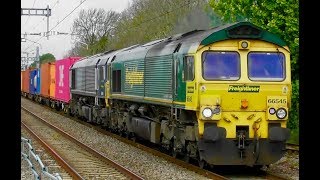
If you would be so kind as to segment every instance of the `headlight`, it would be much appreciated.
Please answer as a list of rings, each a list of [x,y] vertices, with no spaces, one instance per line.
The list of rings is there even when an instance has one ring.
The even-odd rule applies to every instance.
[[[286,117],[287,113],[286,109],[282,108],[279,108],[276,113],[276,116],[280,119],[282,119]]]
[[[270,108],[269,110],[269,114],[273,115],[274,113],[275,115],[276,110],[274,108]]]
[[[241,47],[245,49],[248,47],[248,42],[244,41],[241,43]]]
[[[202,113],[204,117],[208,118],[212,116],[212,110],[209,108],[205,108]]]

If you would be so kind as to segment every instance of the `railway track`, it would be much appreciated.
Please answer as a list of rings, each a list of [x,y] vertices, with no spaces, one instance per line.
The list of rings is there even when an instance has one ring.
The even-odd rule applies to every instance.
[[[98,126],[89,123],[70,116],[61,111],[56,111],[46,106],[42,105],[41,106],[49,110],[61,115],[65,117],[73,120],[79,123],[96,130],[97,131],[105,135],[110,136],[120,141],[138,148],[142,150],[150,153],[159,157],[166,159],[166,160],[183,167],[190,170],[207,177],[211,179],[282,179],[280,180],[289,179],[278,175],[272,174],[266,172],[261,170],[253,172],[250,170],[248,170],[252,172],[247,172],[243,174],[241,174],[242,172],[231,173],[227,172],[230,170],[218,170],[218,174],[223,174],[223,176],[217,174],[212,172],[210,167],[209,170],[199,168],[199,167],[193,164],[187,163],[182,160],[173,157],[167,154],[158,151],[142,144],[133,141],[116,134],[107,131]],[[28,100],[31,102],[33,101]]]
[[[211,179],[230,179],[228,178],[220,175],[204,169],[202,169],[197,166],[190,164],[166,154],[146,146],[133,141],[128,139],[112,133],[105,130],[100,127],[94,125],[80,120],[75,117],[73,117],[69,116],[62,111],[56,111],[44,105],[40,105],[44,108],[54,112],[68,118],[73,120],[81,124],[91,128],[94,129],[102,134],[112,137],[122,142],[130,145],[142,150],[146,152],[148,152],[154,155],[162,158],[170,162],[178,165],[196,173],[202,175]],[[35,103],[34,102],[27,99],[29,101],[33,103]]]
[[[295,152],[299,153],[299,145],[298,144],[288,143],[286,145],[286,150],[290,152]]]
[[[42,145],[56,160],[72,177],[74,179],[143,179],[137,175],[113,161],[93,149],[78,141],[73,137],[30,111],[23,107],[20,108],[29,114],[34,117],[27,120],[21,122],[21,125],[41,143]]]

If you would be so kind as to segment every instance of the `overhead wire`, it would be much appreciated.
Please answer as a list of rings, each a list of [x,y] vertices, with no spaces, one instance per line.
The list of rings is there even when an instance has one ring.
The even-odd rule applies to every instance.
[[[192,3],[196,2],[197,0],[195,1],[190,1],[187,3],[182,5],[177,8],[174,8],[174,9],[170,11],[166,11],[166,12],[154,17],[140,23],[140,24],[133,26],[130,28],[128,29],[132,29],[140,27],[142,24],[146,23],[155,19],[161,18],[162,17],[173,12],[177,11],[177,10],[189,5]],[[68,16],[74,12],[74,10],[76,10],[80,5],[86,1],[87,0],[83,0],[78,6],[71,11],[68,15],[64,17],[62,21],[61,21],[56,25],[52,28],[51,28],[49,32],[51,31],[67,18]],[[39,42],[44,36],[41,37],[41,38],[36,41],[37,42]],[[32,46],[31,44],[30,46],[28,46],[25,50],[29,49],[28,48]]]
[[[77,6],[68,14],[57,24],[52,28],[49,30],[49,32],[53,30],[55,28],[60,24],[69,16],[79,7],[86,1],[88,0],[81,0],[79,5]],[[25,49],[23,50],[25,51],[30,48],[33,44],[32,44]],[[43,36],[37,40],[36,43],[37,43],[45,36]]]
[[[53,9],[59,1],[60,0],[57,0],[51,9]]]
[[[56,27],[62,22],[70,15],[80,6],[86,1],[88,0],[84,0],[82,1],[81,1],[79,5],[76,7],[66,16],[56,25],[52,28],[51,27],[50,31],[54,29]]]
[[[26,25],[30,17],[29,15],[26,21],[25,21],[24,25]],[[37,0],[34,0],[32,7],[33,9],[36,1]]]
[[[38,28],[38,24],[39,26],[43,21],[44,23],[45,17],[44,18],[43,16],[42,21],[40,21],[37,25],[32,28],[33,31],[37,26]],[[60,0],[57,0],[51,9],[51,11],[52,11],[59,1]],[[49,7],[50,7],[50,6],[49,5]]]

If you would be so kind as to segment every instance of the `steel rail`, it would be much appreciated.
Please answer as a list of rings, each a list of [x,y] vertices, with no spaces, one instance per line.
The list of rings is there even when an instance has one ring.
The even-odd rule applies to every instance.
[[[202,175],[211,179],[230,179],[228,178],[220,175],[204,169],[202,169],[199,167],[176,158],[146,146],[135,142],[128,139],[112,133],[105,130],[100,127],[92,125],[92,124],[82,121],[68,115],[61,111],[54,111],[54,112],[59,114],[70,119],[72,119],[79,123],[80,123],[86,126],[94,129],[99,132],[103,134],[114,138],[122,142],[130,145],[149,153],[162,158],[172,163],[176,164],[180,166],[196,173]],[[44,107],[49,109],[52,110],[50,107],[44,106]]]
[[[286,150],[299,152],[299,145],[297,144],[290,143],[286,143]]]
[[[42,106],[56,113],[65,117],[73,120],[88,127],[92,128],[101,133],[108,136],[115,138],[120,141],[138,148],[142,150],[150,153],[156,156],[163,158],[168,161],[178,165],[194,172],[198,174],[202,175],[211,179],[230,179],[230,178],[223,176],[201,168],[192,164],[191,164],[179,159],[177,159],[169,155],[156,150],[144,145],[140,144],[118,135],[105,130],[98,126],[80,120],[75,117],[68,115],[63,112],[54,110],[54,111],[51,108],[44,105],[40,105]],[[283,180],[287,179],[287,178],[264,171],[265,173],[266,179],[276,179]],[[34,102],[26,98],[24,98],[32,102]],[[286,143],[289,144],[290,146],[290,143]]]
[[[86,150],[98,158],[104,161],[122,173],[126,175],[131,179],[135,180],[139,180],[143,179],[143,178],[117,163],[113,161],[99,152],[87,146],[70,135],[54,125],[50,123],[44,119],[38,116],[26,108],[22,106],[21,105],[21,109],[22,109],[36,118],[40,120],[51,128],[57,131],[70,140]],[[71,173],[71,176],[76,178],[77,179],[83,179],[80,175],[78,176],[73,176]],[[66,170],[70,169],[72,172],[71,168],[72,169],[70,165],[68,167],[66,166]],[[26,126],[25,123],[21,122],[25,125],[23,126]],[[59,158],[57,161],[60,162]],[[59,154],[55,153],[53,153],[57,155]],[[61,165],[64,167],[66,165]],[[37,139],[40,139],[38,136]],[[44,146],[48,146],[47,144]],[[64,160],[65,164],[68,164],[65,162]],[[62,159],[61,156],[60,159]]]
[[[76,170],[71,167],[62,157],[58,155],[54,149],[53,149],[44,141],[32,130],[23,122],[21,120],[21,126],[22,126],[38,141],[41,145],[41,146],[45,148],[47,152],[49,152],[58,163],[69,173],[72,178],[77,179],[83,179],[83,177],[79,174],[78,174]]]

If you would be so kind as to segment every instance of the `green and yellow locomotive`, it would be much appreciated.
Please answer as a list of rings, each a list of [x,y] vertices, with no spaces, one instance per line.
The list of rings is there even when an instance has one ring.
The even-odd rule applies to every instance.
[[[99,88],[103,90],[95,100],[95,104],[99,106],[101,111],[94,113],[98,117],[100,113],[103,124],[110,129],[131,137],[139,137],[160,145],[172,152],[173,155],[182,155],[186,160],[190,158],[197,159],[202,168],[205,164],[216,165],[268,165],[277,161],[284,155],[285,143],[289,136],[289,131],[286,127],[291,100],[291,85],[290,52],[285,43],[275,35],[260,28],[248,22],[238,22],[207,30],[197,30],[154,41],[141,45],[137,45],[115,51],[104,53],[99,64],[103,63],[97,70],[98,77],[105,77],[97,81]],[[105,99],[105,104],[100,101]]]

